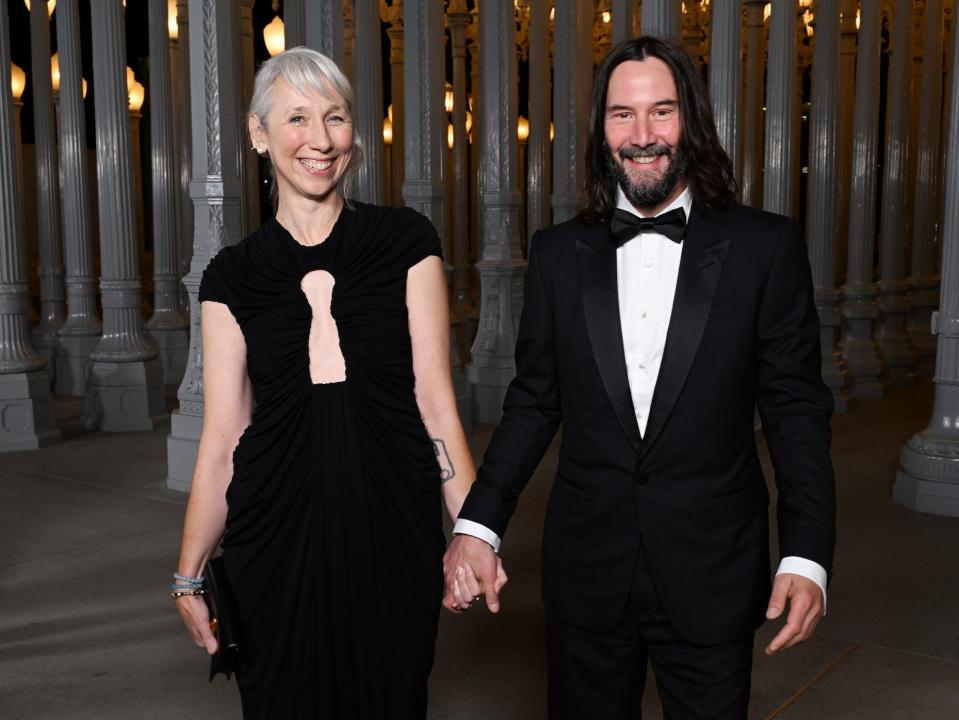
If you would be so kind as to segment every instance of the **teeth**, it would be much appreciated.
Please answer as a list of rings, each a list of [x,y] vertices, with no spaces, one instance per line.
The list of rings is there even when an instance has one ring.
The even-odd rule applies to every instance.
[[[649,164],[655,161],[658,156],[637,156],[632,158],[636,163],[641,164]]]
[[[321,161],[305,159],[301,159],[300,162],[310,170],[319,171],[327,169],[332,165],[333,160],[325,160]]]

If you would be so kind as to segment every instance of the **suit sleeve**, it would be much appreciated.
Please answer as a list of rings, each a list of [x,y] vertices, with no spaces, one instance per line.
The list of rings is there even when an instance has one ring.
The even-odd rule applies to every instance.
[[[554,316],[548,280],[543,267],[543,236],[539,233],[533,235],[526,278],[524,306],[519,327],[515,355],[517,373],[506,393],[501,421],[493,435],[474,484],[458,517],[483,525],[502,537],[519,497],[558,429],[561,416],[554,337]]]
[[[791,222],[780,232],[761,301],[758,324],[758,385],[757,404],[774,469],[779,494],[777,507],[780,557],[796,556],[819,563],[831,576],[835,537],[835,483],[829,451],[831,439],[830,419],[833,409],[832,394],[822,381],[819,323],[815,306],[810,268],[798,224]]]

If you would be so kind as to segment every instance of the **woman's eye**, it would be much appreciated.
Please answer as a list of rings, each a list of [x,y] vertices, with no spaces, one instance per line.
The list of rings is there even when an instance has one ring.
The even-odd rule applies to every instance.
[[[299,124],[305,121],[305,118],[301,115],[295,115],[290,118],[290,122],[294,124]]]

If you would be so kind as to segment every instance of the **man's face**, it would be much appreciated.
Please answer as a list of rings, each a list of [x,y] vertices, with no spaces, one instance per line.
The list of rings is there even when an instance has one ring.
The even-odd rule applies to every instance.
[[[654,215],[671,203],[684,189],[685,160],[679,146],[682,128],[676,87],[670,68],[658,58],[650,57],[641,61],[624,61],[613,70],[608,84],[604,126],[609,168],[632,204],[647,215]]]

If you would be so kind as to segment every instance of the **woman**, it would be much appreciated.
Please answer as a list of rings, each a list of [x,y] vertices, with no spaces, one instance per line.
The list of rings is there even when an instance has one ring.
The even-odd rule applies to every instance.
[[[352,90],[331,60],[306,48],[294,48],[266,62],[257,73],[248,122],[254,148],[272,161],[277,216],[237,245],[224,248],[206,268],[199,292],[203,332],[205,416],[177,574],[179,584],[197,578],[222,536],[223,559],[245,625],[245,668],[237,674],[245,718],[423,718],[443,583],[440,496],[454,519],[474,478],[474,468],[455,406],[449,366],[447,293],[438,238],[429,222],[414,211],[346,202],[362,151],[352,120]],[[201,596],[183,595],[174,601],[196,643],[211,653],[216,649]]]

